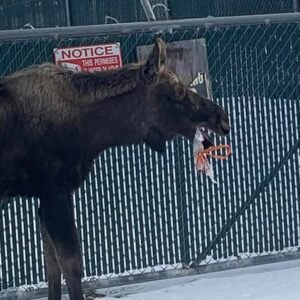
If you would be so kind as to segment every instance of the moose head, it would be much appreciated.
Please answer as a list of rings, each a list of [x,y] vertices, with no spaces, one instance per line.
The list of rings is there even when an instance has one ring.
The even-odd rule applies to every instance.
[[[220,135],[228,134],[230,129],[228,115],[223,109],[213,102],[200,96],[182,83],[175,73],[169,70],[166,65],[166,45],[161,39],[157,39],[154,47],[145,64],[141,65],[141,76],[145,83],[144,93],[145,93],[143,101],[144,121],[142,124],[144,141],[153,149],[157,151],[163,151],[165,148],[165,141],[169,141],[175,136],[180,135],[190,139],[194,137],[197,127],[204,127]],[[212,142],[206,134],[204,144],[207,148]]]

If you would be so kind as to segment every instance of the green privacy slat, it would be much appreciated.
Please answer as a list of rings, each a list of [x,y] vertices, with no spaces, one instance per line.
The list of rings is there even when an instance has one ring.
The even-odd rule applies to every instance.
[[[105,164],[104,155],[101,155],[99,159],[97,160],[97,164],[99,167],[99,171],[98,169],[99,174],[101,174],[100,180],[101,184],[99,188],[99,219],[98,219],[100,231],[99,233],[100,235],[100,242],[99,247],[100,247],[99,251],[100,255],[98,257],[98,262],[99,264],[97,269],[98,273],[97,274],[107,273],[108,272],[108,268],[107,263],[108,265],[107,256],[107,240],[106,225],[107,221],[106,204],[107,199],[105,183],[106,183],[106,175],[105,168],[101,167]]]
[[[133,264],[133,260],[132,249],[130,239],[131,234],[129,233],[131,232],[130,225],[130,212],[131,202],[132,186],[132,182],[130,178],[125,172],[125,170],[131,170],[131,157],[129,154],[130,149],[127,146],[124,150],[124,164],[122,170],[123,175],[124,179],[124,187],[126,191],[126,197],[124,203],[125,217],[124,234],[125,238],[126,238],[124,242],[125,244],[125,248],[124,250],[127,255],[124,255],[121,261],[123,262],[124,267],[129,266],[132,268]]]
[[[299,198],[300,194],[299,190],[300,182],[300,174],[296,172],[295,176],[293,171],[300,165],[300,159],[296,152],[296,155],[294,155],[289,169],[290,173],[289,178],[289,182],[294,182],[296,186],[298,183],[298,188],[299,189],[293,188],[291,188],[291,193],[287,194],[293,196],[289,197],[289,198],[291,205],[291,207],[293,212],[293,216],[292,218],[294,222],[293,223],[294,225],[292,231],[292,236],[294,237],[291,242],[293,246],[299,239],[299,234],[300,234],[297,229],[298,227],[299,229],[299,201],[294,201]],[[299,127],[300,122],[300,118],[299,114],[293,114],[293,108],[297,110],[298,111],[300,111],[300,103],[297,104],[299,105],[292,105],[292,101],[289,101],[289,110],[288,115],[295,115],[292,119],[293,124],[297,124],[298,133],[300,132]],[[292,144],[294,144],[296,140],[292,138]],[[289,135],[291,135],[291,133],[289,130]],[[288,128],[291,130],[291,127]],[[298,194],[297,195],[297,190],[298,190]]]
[[[156,179],[155,168],[156,160],[153,152],[147,151],[148,153],[148,158],[151,162],[151,165],[152,171],[150,176],[151,180],[151,185],[149,191],[149,198],[150,204],[149,202],[150,213],[148,217],[149,218],[150,218],[151,229],[151,233],[150,235],[151,239],[149,244],[151,248],[151,258],[149,262],[151,267],[159,264],[158,257],[159,259],[158,252],[158,246],[156,242],[157,238],[158,231],[157,228],[157,224],[159,221],[156,216],[157,216],[157,202],[156,183]]]
[[[138,154],[137,161],[140,161],[139,167],[141,171],[140,175],[145,183],[143,191],[144,206],[146,215],[144,216],[146,226],[143,226],[143,232],[141,235],[141,261],[143,266],[152,266],[156,263],[154,261],[157,256],[157,249],[154,247],[150,247],[154,250],[152,252],[149,248],[150,244],[154,245],[156,240],[156,229],[153,222],[155,213],[154,203],[158,201],[157,191],[155,187],[155,178],[156,180],[155,171],[156,159],[152,152],[150,151],[148,147],[140,146]],[[148,237],[148,232],[153,233]],[[152,174],[149,176],[146,174]],[[141,210],[141,216],[143,213]],[[139,261],[137,265],[140,265]],[[143,215],[141,218],[143,219]]]
[[[126,234],[125,236],[126,228],[126,212],[125,208],[126,200],[126,194],[127,194],[125,186],[125,179],[123,176],[122,169],[124,169],[124,163],[122,160],[124,157],[124,153],[123,149],[118,148],[116,154],[116,159],[118,163],[116,166],[117,176],[116,175],[117,183],[117,202],[119,202],[117,207],[117,213],[120,214],[118,223],[119,241],[119,258],[118,256],[119,262],[119,272],[123,272],[127,269],[125,268],[126,262],[123,260],[126,256],[125,242]],[[120,202],[118,199],[122,199]]]
[[[112,164],[112,168],[108,170],[109,175],[110,187],[111,195],[110,193],[109,199],[110,205],[111,207],[109,221],[110,219],[110,231],[111,237],[110,241],[111,247],[110,247],[112,252],[110,253],[112,262],[111,269],[110,271],[113,273],[119,273],[118,262],[118,246],[119,242],[118,229],[117,230],[119,223],[118,216],[116,215],[117,205],[116,201],[118,194],[116,183],[116,151],[112,151],[110,148],[108,152],[109,154],[108,160],[115,162]]]
[[[163,246],[161,236],[161,230],[162,232],[160,214],[161,197],[159,184],[157,178],[158,180],[158,170],[159,170],[158,166],[159,160],[156,154],[154,153],[149,154],[152,156],[153,160],[154,181],[153,184],[154,190],[152,191],[155,191],[153,201],[155,205],[154,206],[153,214],[156,221],[155,224],[155,247],[154,260],[153,258],[154,265],[158,265],[162,264],[162,250]]]
[[[172,259],[172,263],[181,262],[181,256],[180,237],[179,239],[181,227],[179,225],[181,221],[180,219],[180,215],[178,211],[179,206],[178,201],[179,196],[178,196],[175,183],[175,178],[178,176],[177,171],[175,167],[175,160],[176,162],[175,153],[175,146],[173,142],[170,146],[170,150],[168,160],[169,158],[169,163],[167,167],[169,171],[170,177],[170,187],[171,192],[170,197],[172,214],[172,218],[171,220],[172,224],[172,228],[173,228],[171,233],[172,239],[172,247],[174,251],[174,258],[173,256],[174,262]]]
[[[280,239],[281,225],[280,221],[281,217],[281,205],[279,200],[278,202],[278,198],[276,194],[275,198],[273,195],[273,191],[275,191],[277,187],[276,184],[277,178],[274,178],[276,179],[272,181],[270,185],[270,192],[272,199],[273,203],[274,219],[274,224],[275,230],[274,235],[275,245],[275,249],[273,250],[278,251],[280,248]],[[281,153],[276,151],[277,150],[278,140],[277,136],[278,132],[278,123],[277,125],[278,120],[276,119],[277,115],[275,107],[272,105],[270,105],[270,110],[272,118],[271,134],[271,138],[272,142],[271,141],[272,149],[271,147],[272,158],[271,162],[277,161],[276,160],[277,153]]]
[[[91,220],[90,224],[92,233],[91,234],[91,251],[89,259],[90,263],[90,274],[95,275],[95,271],[97,264],[97,260],[96,256],[97,250],[97,246],[95,245],[99,245],[99,235],[97,207],[97,201],[94,200],[95,199],[98,192],[99,181],[99,177],[95,170],[96,170],[96,163],[95,161],[91,174],[91,178],[94,178],[90,193],[93,200],[88,200],[90,203],[90,207],[89,211],[91,212],[89,216]]]
[[[282,173],[281,171],[276,181],[277,185],[277,189],[281,190],[280,191],[279,193],[280,213],[280,225],[279,229],[280,235],[280,246],[281,250],[283,248],[285,244],[288,244],[288,240],[287,219],[287,199],[285,199],[284,191],[283,187],[284,183],[283,176],[287,176],[283,173],[285,173],[285,168],[283,168]],[[278,151],[280,152],[284,151],[285,146],[283,145],[288,145],[287,136],[285,133],[283,137],[283,130],[286,130],[282,127],[286,127],[283,123],[282,114],[284,113],[283,104],[284,101],[282,101],[278,103],[278,126],[277,130],[278,134]]]
[[[127,255],[130,254],[129,258],[131,269],[137,269],[137,264],[141,262],[137,262],[137,250],[135,246],[136,244],[136,233],[134,213],[134,207],[136,194],[138,190],[137,183],[137,175],[138,153],[138,149],[133,149],[132,147],[128,147],[126,150],[128,162],[127,167],[130,172],[127,176],[127,180],[129,189],[128,204],[128,230],[130,230],[129,238],[127,242],[129,246],[129,252],[127,252]],[[135,234],[131,233],[135,232]]]
[[[91,275],[94,275],[101,274],[100,268],[101,269],[100,263],[102,258],[101,251],[97,251],[98,247],[102,245],[101,240],[101,217],[102,217],[101,213],[101,209],[102,197],[101,199],[102,192],[101,187],[103,186],[102,182],[103,182],[100,170],[99,161],[99,159],[96,159],[94,165],[93,172],[97,178],[97,179],[94,192],[94,208],[95,222],[94,227],[95,235],[94,239],[92,243],[94,244],[96,249],[95,248],[94,256],[92,259],[94,263]]]
[[[108,271],[109,273],[113,273],[115,268],[114,264],[115,262],[115,244],[114,240],[115,230],[115,223],[114,208],[115,204],[114,203],[114,191],[113,182],[112,184],[113,175],[110,169],[109,161],[111,158],[111,149],[107,149],[109,150],[104,153],[105,161],[106,184],[107,184],[106,188],[107,192],[105,198],[107,202],[109,204],[107,208],[106,217],[106,225],[105,223],[107,238],[107,243],[111,246],[106,249],[108,257],[109,257],[108,262]]]

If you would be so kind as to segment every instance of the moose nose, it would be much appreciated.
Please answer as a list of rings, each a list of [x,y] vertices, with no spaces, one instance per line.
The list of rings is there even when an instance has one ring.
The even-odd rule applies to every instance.
[[[227,116],[226,118],[222,119],[220,123],[221,127],[222,130],[224,134],[228,134],[230,130],[229,120]]]

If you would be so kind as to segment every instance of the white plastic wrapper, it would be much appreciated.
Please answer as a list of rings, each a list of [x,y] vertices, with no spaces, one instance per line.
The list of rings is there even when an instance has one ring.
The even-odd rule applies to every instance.
[[[204,137],[202,133],[200,128],[197,128],[193,142],[193,153],[195,166],[196,170],[198,173],[202,173],[209,177],[215,185],[219,183],[214,179],[213,169],[208,160],[206,155],[203,155],[199,156],[199,155],[204,149],[203,143],[204,139]]]

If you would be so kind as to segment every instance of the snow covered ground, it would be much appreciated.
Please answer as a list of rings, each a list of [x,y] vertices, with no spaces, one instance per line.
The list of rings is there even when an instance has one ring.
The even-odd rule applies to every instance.
[[[245,268],[218,272],[187,277],[174,279],[163,280],[135,285],[130,285],[121,287],[99,290],[98,291],[108,295],[103,299],[110,300],[118,298],[132,300],[231,300],[296,300],[300,300],[300,260],[294,260],[285,262],[275,263]]]
[[[128,300],[300,300],[300,259],[289,261],[262,265],[251,267],[230,270],[185,277],[173,279],[161,280],[151,282],[101,289],[95,291],[107,296],[103,298],[93,297],[89,299],[106,300],[113,300],[117,299]],[[70,299],[65,294],[63,300]],[[46,300],[46,298],[42,298],[41,300]]]

